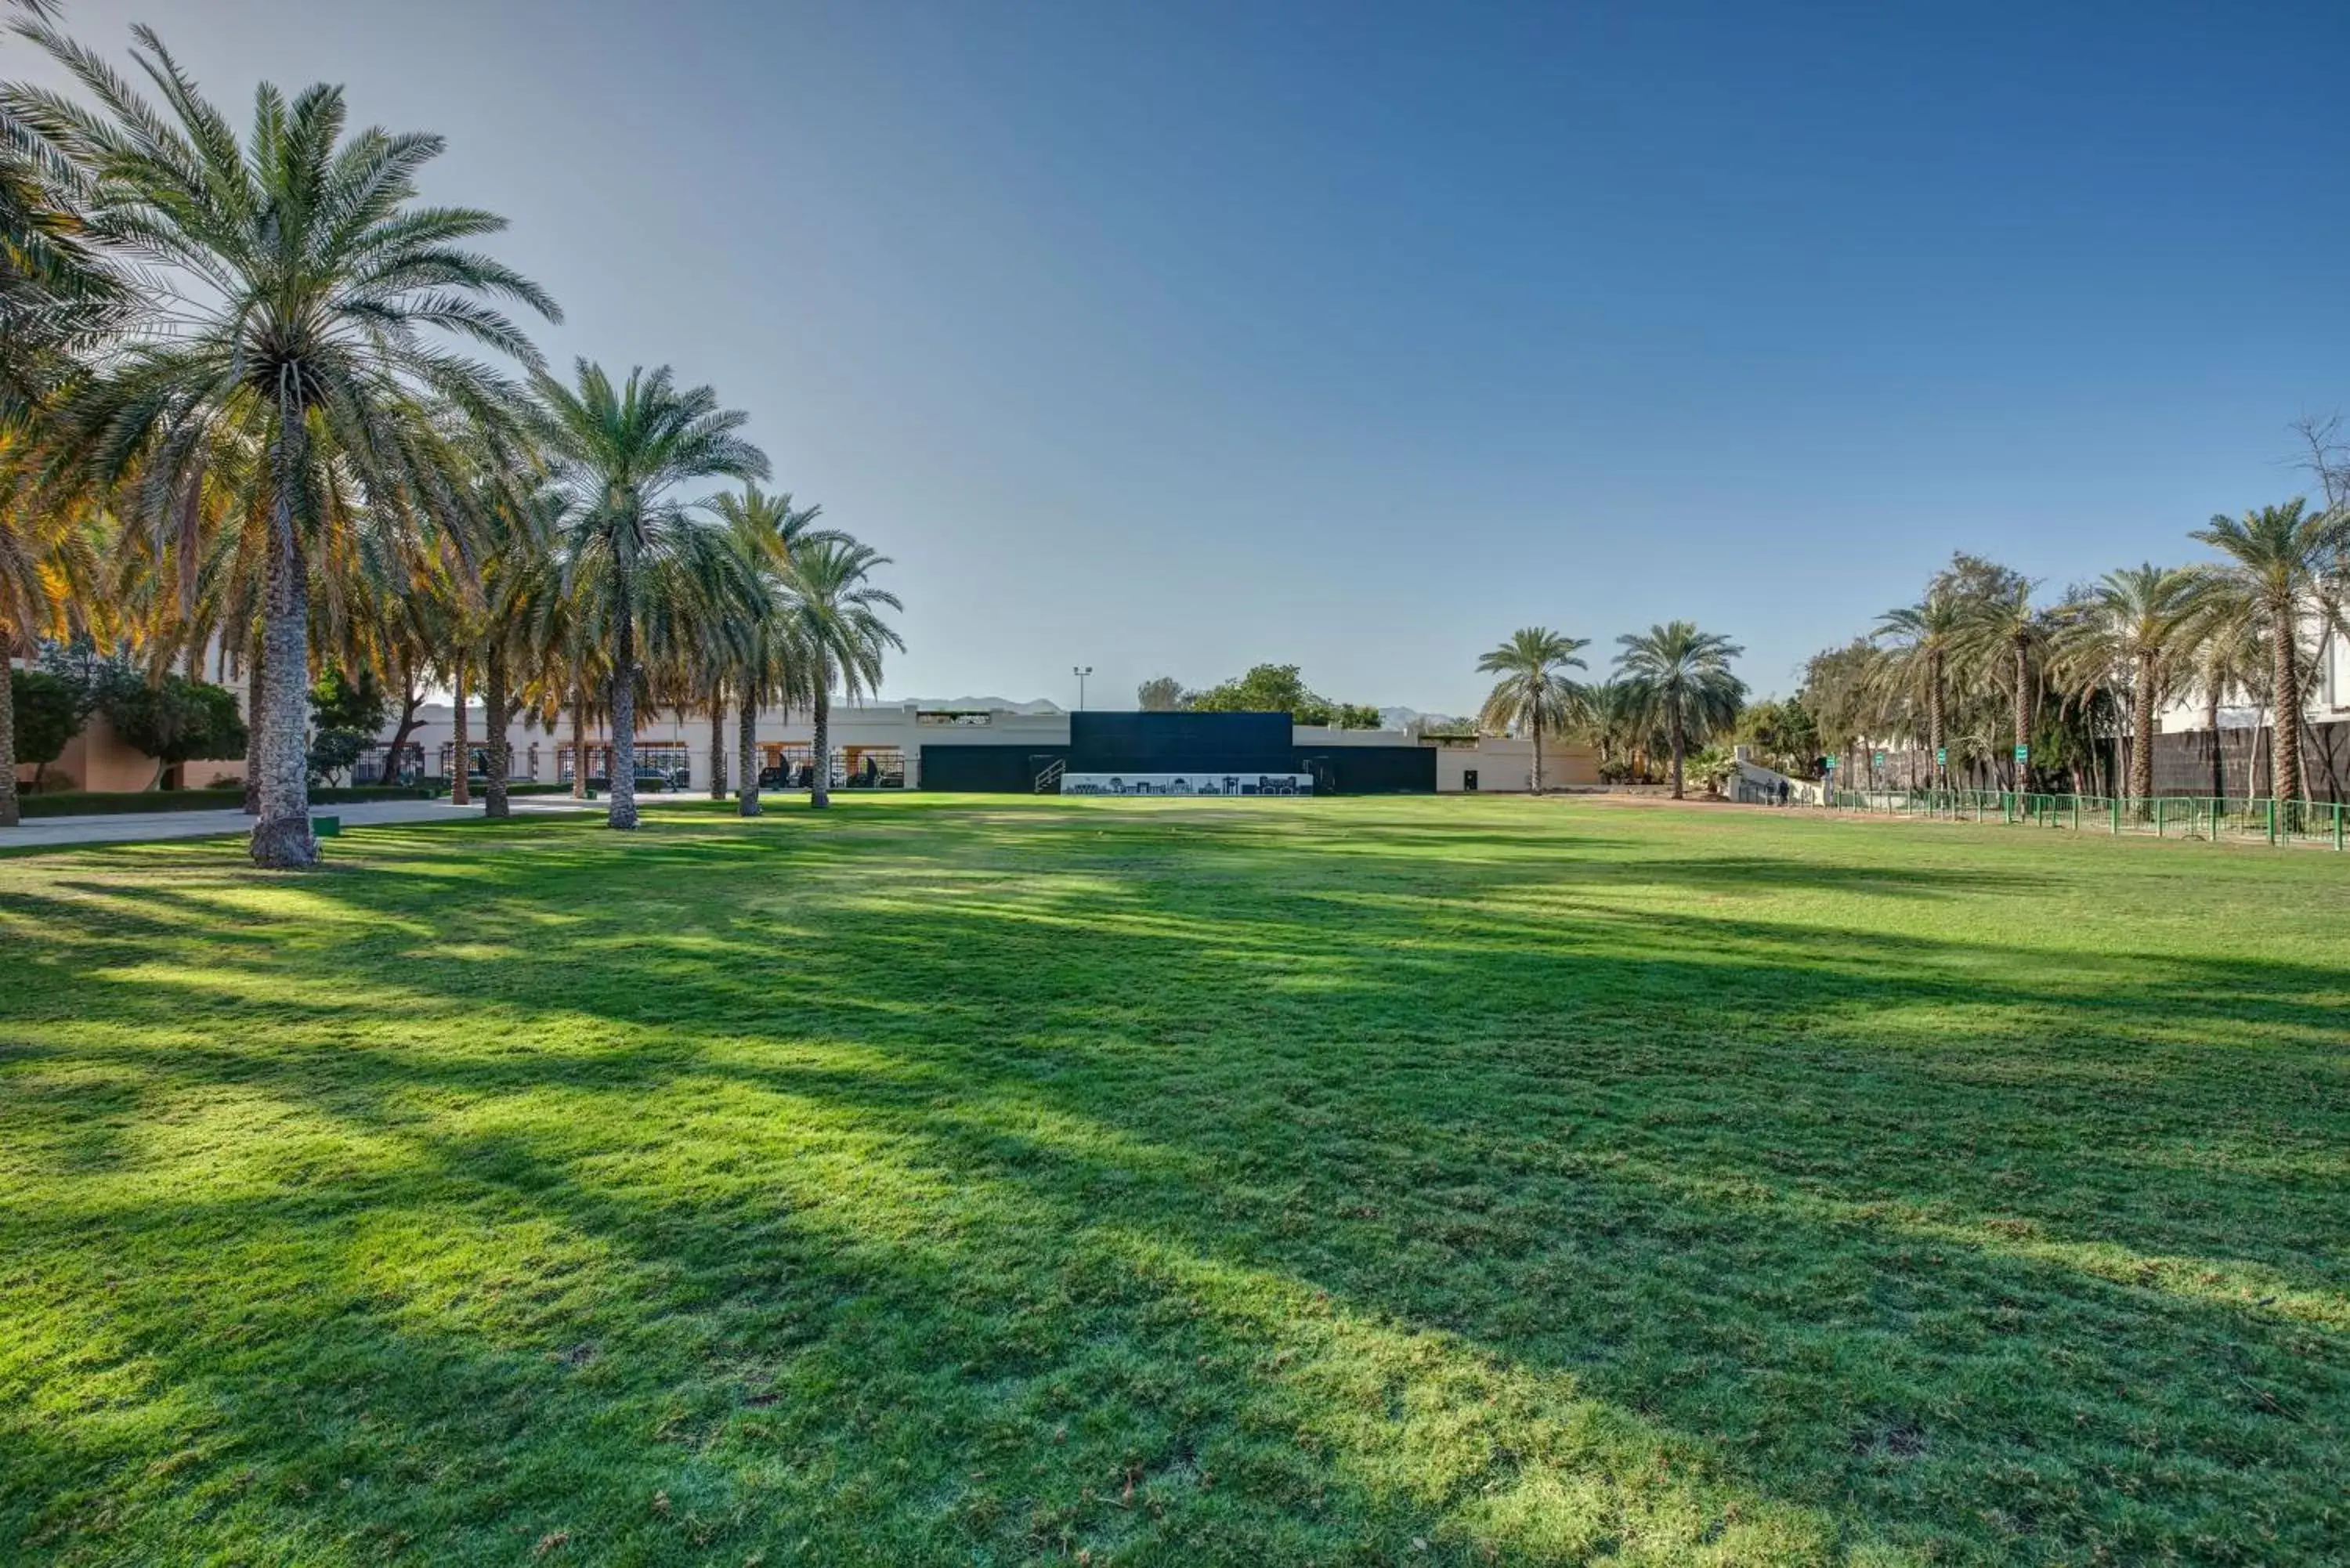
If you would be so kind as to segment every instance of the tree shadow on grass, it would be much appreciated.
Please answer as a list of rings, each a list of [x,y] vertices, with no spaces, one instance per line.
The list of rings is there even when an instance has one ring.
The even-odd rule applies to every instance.
[[[1089,1540],[1142,1561],[1402,1554],[1411,1537],[1523,1559],[1800,1560],[1895,1549],[1954,1558],[2323,1561],[2336,1531],[2346,1376],[2336,1188],[2342,1049],[2324,1020],[2342,972],[2318,965],[2154,955],[2085,972],[2030,951],[1905,932],[1613,907],[1541,867],[1459,869],[1446,902],[1481,907],[1475,929],[1411,896],[1421,873],[1332,872],[1326,857],[1229,846],[1139,891],[1073,850],[988,845],[884,871],[814,839],[783,856],[675,849],[707,897],[612,903],[607,880],[646,861],[598,849],[539,882],[500,867],[441,955],[415,940],[442,889],[361,875],[304,885],[303,901],[394,920],[334,945],[234,948],[224,965],[139,969],[216,895],[106,938],[32,923],[49,966],[114,1033],[71,1032],[0,1062],[36,1087],[75,1071],[140,1077],[155,1121],[228,1090],[287,1105],[285,1146],[216,1181],[265,1219],[194,1225],[174,1150],[136,1147],[80,1166],[19,1141],[16,1172],[52,1185],[9,1225],[49,1268],[94,1268],[90,1232],[149,1241],[158,1291],[207,1314],[151,1386],[207,1389],[227,1432],[276,1455],[287,1385],[357,1423],[374,1353],[421,1343],[405,1452],[541,1468],[510,1505],[596,1498],[598,1475],[658,1478],[681,1430],[748,1496],[780,1501],[832,1557],[987,1549],[1011,1561]],[[330,1252],[284,1271],[324,1297],[255,1366],[234,1354],[251,1293],[196,1248],[265,1231],[282,1246],[405,1211],[426,1262],[343,1310]],[[599,1373],[544,1441],[452,1426],[487,1378],[510,1410],[540,1398],[537,1363],[586,1345]],[[499,1242],[439,1265],[425,1241],[460,1231],[476,1199],[545,1232],[559,1270]],[[473,1308],[550,1275],[603,1281],[564,1314],[486,1324]],[[485,1554],[505,1519],[444,1470],[417,1490]],[[273,992],[247,1041],[201,1023],[220,993]],[[254,1518],[328,1525],[338,1504],[278,1493]],[[8,1090],[2,1132],[78,1113]],[[223,1477],[225,1457],[151,1489],[156,1508]],[[174,1320],[161,1301],[131,1313],[151,1356]],[[1129,1474],[1165,1505],[1146,1526],[1118,1492]],[[548,903],[578,920],[567,949],[546,946]],[[714,1334],[728,1372],[712,1382],[692,1362]],[[621,1416],[683,1399],[682,1427]],[[606,1540],[652,1528],[597,1512]],[[77,902],[152,894],[94,882]]]

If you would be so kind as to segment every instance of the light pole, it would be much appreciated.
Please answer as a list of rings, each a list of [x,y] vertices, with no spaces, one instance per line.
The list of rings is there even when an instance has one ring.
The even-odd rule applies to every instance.
[[[1085,707],[1085,681],[1093,672],[1093,666],[1073,666],[1073,673],[1077,680],[1079,686],[1078,701],[1077,708],[1082,711]]]

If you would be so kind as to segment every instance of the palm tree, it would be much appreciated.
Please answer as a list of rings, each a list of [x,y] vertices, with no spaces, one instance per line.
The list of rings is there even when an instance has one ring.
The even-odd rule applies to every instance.
[[[2256,613],[2218,578],[2206,573],[2195,591],[2194,605],[2181,630],[2181,640],[2191,669],[2192,683],[2203,700],[2205,731],[2210,735],[2212,796],[2225,801],[2228,792],[2220,711],[2232,694],[2261,695],[2271,672],[2268,639]],[[2248,758],[2247,794],[2252,793]]]
[[[632,369],[624,386],[617,389],[601,368],[583,358],[576,363],[576,390],[538,371],[534,379],[544,410],[540,436],[571,507],[561,549],[566,591],[580,595],[585,611],[608,645],[611,737],[609,826],[631,830],[639,822],[634,792],[634,726],[644,616],[661,607],[644,592],[652,575],[680,587],[719,572],[723,536],[693,504],[679,503],[671,493],[681,484],[713,478],[756,479],[769,472],[764,454],[737,433],[748,416],[722,407],[709,386],[680,390],[668,367]]]
[[[21,431],[38,416],[61,377],[120,327],[130,296],[123,278],[89,239],[82,209],[90,193],[88,172],[50,145],[4,104],[0,104],[0,430]],[[55,11],[45,0],[0,0],[0,8],[23,14],[15,29],[39,40]]]
[[[559,574],[553,556],[553,543],[560,519],[561,497],[551,492],[530,493],[535,474],[505,472],[493,466],[483,475],[483,504],[490,524],[477,565],[479,613],[473,645],[482,668],[485,732],[484,816],[503,819],[510,815],[508,783],[512,772],[511,723],[525,703],[525,688],[543,652],[536,629],[544,623],[543,605],[560,597]],[[461,754],[457,771],[466,770],[470,760]]]
[[[1627,681],[1612,678],[1595,682],[1579,684],[1569,732],[1587,734],[1598,751],[1604,781],[1612,763],[1622,760],[1628,768],[1632,756],[1639,756],[1645,763],[1646,742],[1652,736],[1638,691]]]
[[[2269,637],[2273,703],[2272,762],[2272,795],[2281,809],[2300,795],[2303,669],[2301,637],[2303,622],[2314,612],[2331,625],[2345,621],[2335,586],[2350,547],[2350,510],[2309,511],[2303,497],[2285,504],[2249,512],[2240,520],[2215,514],[2209,526],[2189,535],[2222,553],[2228,560],[2212,572],[2220,592],[2258,618]]]
[[[902,605],[895,595],[869,584],[871,571],[890,562],[868,545],[837,535],[807,541],[792,555],[787,578],[790,597],[784,622],[807,662],[807,690],[812,702],[814,756],[810,804],[816,808],[827,807],[830,763],[828,723],[830,695],[836,685],[851,701],[879,687],[884,649],[904,649],[903,639],[881,618],[880,610],[902,611]]]
[[[1880,668],[1888,699],[1908,699],[1914,711],[1923,711],[1938,783],[1947,783],[1947,668],[1967,628],[1967,603],[1957,595],[1937,589],[1917,604],[1890,610],[1880,616],[1875,636],[1889,644]]]
[[[1734,723],[1747,688],[1730,670],[1730,661],[1744,651],[1720,634],[1702,632],[1691,621],[1679,620],[1653,626],[1648,633],[1619,636],[1616,669],[1640,691],[1645,705],[1668,730],[1672,753],[1672,798],[1684,799],[1684,760],[1690,738],[1706,739]]]
[[[1586,711],[1583,691],[1565,671],[1588,669],[1577,653],[1590,642],[1541,627],[1520,628],[1510,640],[1479,658],[1478,671],[1501,677],[1487,696],[1480,721],[1495,729],[1522,729],[1530,733],[1533,743],[1532,792],[1539,795],[1544,791],[1543,737],[1545,726],[1555,732],[1565,728]]]
[[[48,31],[37,36],[98,103],[98,109],[29,85],[0,91],[0,106],[89,177],[87,233],[95,244],[136,254],[165,270],[135,303],[130,341],[94,375],[60,398],[61,457],[110,488],[137,473],[120,496],[130,521],[165,529],[202,482],[204,456],[230,431],[255,442],[263,456],[269,497],[258,751],[262,779],[251,854],[264,867],[307,867],[317,860],[307,816],[306,737],[310,567],[335,552],[348,518],[337,492],[363,492],[369,511],[409,520],[411,546],[432,523],[463,523],[442,475],[448,463],[432,410],[451,406],[484,426],[502,420],[512,389],[483,364],[450,351],[430,334],[439,328],[535,365],[536,351],[496,302],[514,302],[557,320],[554,301],[523,275],[465,244],[504,225],[488,212],[417,205],[416,174],[443,146],[439,137],[369,129],[348,136],[341,89],[314,85],[291,100],[265,84],[245,144],[149,29],[140,27],[135,58],[164,99],[160,112],[95,54]]]
[[[2085,693],[2106,684],[2126,690],[2129,701],[2129,765],[2126,793],[2143,801],[2153,794],[2153,736],[2158,702],[2176,686],[2198,605],[2199,575],[2186,568],[2158,567],[2149,563],[2109,573],[2068,605],[2057,637],[2061,672],[2075,693]]]
[[[99,538],[94,507],[27,504],[23,481],[27,463],[5,438],[0,438],[0,827],[16,826],[19,821],[13,703],[7,670],[18,646],[44,634],[63,636],[72,629],[70,584],[90,582],[99,571]]]
[[[1871,780],[1856,763],[1865,753],[1865,742],[1884,733],[1886,714],[1884,694],[1886,684],[1880,667],[1886,656],[1876,643],[1866,639],[1857,639],[1842,648],[1825,650],[1807,660],[1799,696],[1814,719],[1824,745],[1842,759],[1837,781],[1857,789]]]
[[[2006,684],[2012,723],[2012,744],[2020,760],[2033,735],[2033,698],[2039,683],[2038,660],[2042,658],[2049,632],[2047,618],[2031,600],[2035,584],[2019,579],[1991,594],[1964,602],[1951,649],[1960,658],[1980,668],[1993,684]],[[2023,788],[2023,763],[2016,762],[2016,788]]]
[[[739,704],[737,813],[745,818],[761,815],[756,722],[760,710],[771,701],[787,708],[795,701],[816,701],[808,675],[813,662],[795,635],[799,626],[793,615],[794,564],[800,553],[818,543],[850,544],[847,535],[816,527],[820,506],[795,507],[790,493],[769,494],[752,483],[740,493],[720,494],[712,504],[726,527],[748,593],[712,689],[721,695],[731,685]]]

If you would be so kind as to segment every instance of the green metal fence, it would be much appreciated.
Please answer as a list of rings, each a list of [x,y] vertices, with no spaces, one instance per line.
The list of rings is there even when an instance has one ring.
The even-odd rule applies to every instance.
[[[2350,805],[2321,801],[2225,800],[2204,797],[2116,797],[1971,790],[1835,791],[1828,802],[1833,809],[1935,819],[1989,822],[2086,832],[2231,842],[2314,846],[2342,851],[2350,830]]]

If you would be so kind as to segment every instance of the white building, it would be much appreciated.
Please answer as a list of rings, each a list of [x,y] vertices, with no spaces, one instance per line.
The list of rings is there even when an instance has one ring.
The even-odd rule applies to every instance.
[[[923,788],[923,753],[951,747],[966,764],[973,747],[1002,748],[1005,754],[984,788],[1029,788],[1071,744],[1071,719],[1066,711],[1026,712],[1006,708],[941,708],[909,702],[833,706],[828,714],[834,787]],[[1433,787],[1440,793],[1526,791],[1531,784],[1532,743],[1518,738],[1440,739],[1386,730],[1343,730],[1298,725],[1292,730],[1293,744],[1303,753],[1343,753],[1352,747],[1432,751]],[[730,712],[721,723],[713,770],[712,722],[707,714],[681,716],[667,711],[639,715],[634,749],[639,774],[661,773],[672,787],[707,794],[714,776],[736,788],[738,720]],[[758,715],[755,746],[766,787],[804,786],[814,759],[812,714],[772,709]],[[568,715],[551,732],[521,720],[509,732],[511,782],[568,784],[574,774]],[[454,710],[443,702],[421,709],[392,776],[445,779],[453,775],[455,745]],[[1596,756],[1589,747],[1549,742],[1544,747],[1544,783],[1553,788],[1597,784]],[[476,774],[487,763],[486,714],[479,701],[468,704],[467,740]],[[591,781],[608,776],[609,729],[598,722],[584,736]],[[356,782],[380,782],[386,774],[381,749],[360,764]],[[379,742],[389,744],[393,731],[388,726]]]

